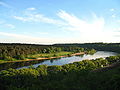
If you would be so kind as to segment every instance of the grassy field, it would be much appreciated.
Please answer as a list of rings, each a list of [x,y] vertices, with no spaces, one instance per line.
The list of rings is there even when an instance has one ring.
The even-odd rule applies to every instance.
[[[17,59],[11,60],[0,60],[0,63],[4,63],[17,62],[27,61],[31,61],[31,59],[35,60],[33,59],[37,60],[39,58],[44,58],[57,57],[61,56],[70,55],[74,53],[72,52],[59,52],[57,53],[44,53],[31,55],[26,55],[28,56],[24,58],[26,59],[21,60]]]
[[[71,52],[59,52],[57,53],[52,53],[48,54],[50,53],[46,54],[44,53],[40,54],[30,55],[28,55],[26,59],[32,59],[43,58],[56,57],[65,55],[69,55],[73,53]]]

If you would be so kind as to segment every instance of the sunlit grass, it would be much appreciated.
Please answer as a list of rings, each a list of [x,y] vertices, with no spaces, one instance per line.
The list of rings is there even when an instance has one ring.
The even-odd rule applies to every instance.
[[[27,58],[35,59],[38,58],[43,58],[54,57],[66,55],[72,54],[72,52],[59,52],[55,53],[45,53],[32,55],[28,55]]]

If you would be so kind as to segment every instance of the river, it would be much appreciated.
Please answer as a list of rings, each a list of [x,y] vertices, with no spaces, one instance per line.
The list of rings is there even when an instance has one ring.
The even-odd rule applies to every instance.
[[[20,62],[6,63],[0,64],[0,70],[5,70],[11,68],[17,69],[26,68],[30,67],[31,65],[35,67],[36,67],[43,64],[50,65],[62,65],[75,62],[80,61],[87,59],[92,59],[101,58],[102,57],[103,58],[111,56],[114,56],[118,54],[114,52],[102,51],[97,51],[95,54],[91,55],[86,54],[77,56],[66,57],[57,59],[54,59],[42,61],[32,61]]]
[[[35,64],[31,64],[35,67],[36,67],[40,65],[46,64],[47,65],[62,65],[75,62],[80,61],[87,59],[94,59],[99,58],[103,58],[111,56],[114,56],[118,54],[114,52],[102,51],[97,51],[95,54],[91,55],[87,55],[87,54],[76,56],[66,57],[58,59],[48,60]],[[18,68],[18,69],[23,68],[27,68],[30,66],[26,66],[22,67]]]

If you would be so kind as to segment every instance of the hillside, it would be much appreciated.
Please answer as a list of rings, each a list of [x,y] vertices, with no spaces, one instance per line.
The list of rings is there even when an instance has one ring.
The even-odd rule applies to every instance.
[[[68,64],[62,65],[63,66],[56,65],[50,66],[44,65],[40,65],[36,68],[32,67],[20,69],[12,69],[12,68],[5,70],[0,71],[0,84],[1,90],[120,90],[120,55],[116,55],[118,56],[112,56],[104,58],[98,58],[94,60],[85,60]],[[100,44],[102,45],[96,44],[96,46],[91,44],[87,46],[81,46],[80,48],[80,44],[78,45],[74,45],[70,44],[72,45],[58,45],[46,46],[42,49],[38,47],[42,47],[41,46],[27,45],[2,45],[2,50],[4,51],[5,49],[9,51],[10,48],[16,47],[17,52],[21,52],[24,47],[24,51],[27,52],[27,50],[31,53],[29,50],[37,51],[41,50],[41,51],[45,49],[49,51],[56,51],[54,52],[61,50],[76,52],[84,50],[92,51],[90,50],[95,46],[96,49],[99,50],[103,49],[104,50],[119,52],[120,45],[118,44]]]
[[[24,69],[18,69],[20,70],[12,69],[4,70],[0,72],[0,86],[3,90],[7,89],[8,90],[57,90],[55,89],[62,90],[119,90],[120,88],[120,68],[119,64],[120,56],[113,56],[105,59],[101,58],[93,60],[85,60],[78,62],[76,62],[60,66],[56,65],[53,66],[41,65],[36,68],[32,67]],[[104,66],[104,68],[100,67],[103,66]],[[113,64],[116,63],[118,64]],[[113,59],[114,57],[114,61]],[[109,68],[108,66],[109,64]]]

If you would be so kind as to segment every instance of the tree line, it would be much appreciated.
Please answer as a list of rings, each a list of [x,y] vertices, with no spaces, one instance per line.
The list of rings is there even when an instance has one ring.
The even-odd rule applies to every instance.
[[[120,43],[104,43],[100,42],[102,43],[86,43],[80,44],[80,43],[66,44],[54,44],[54,46],[64,46],[62,47],[69,46],[73,46],[85,48],[91,49],[94,48],[96,50],[109,51],[120,53]]]
[[[0,60],[4,60],[9,61],[7,60],[13,61],[17,59],[17,60],[20,59],[18,60],[23,60],[29,55],[39,54],[44,53],[55,53],[63,51],[76,53],[78,52],[82,52],[86,51],[88,53],[93,53],[96,51],[93,49],[89,49],[85,48],[85,49],[80,47],[74,46],[66,46],[68,47],[64,46],[59,46],[49,45],[45,45],[29,44],[25,44],[11,43],[12,44],[8,43],[0,43]]]

